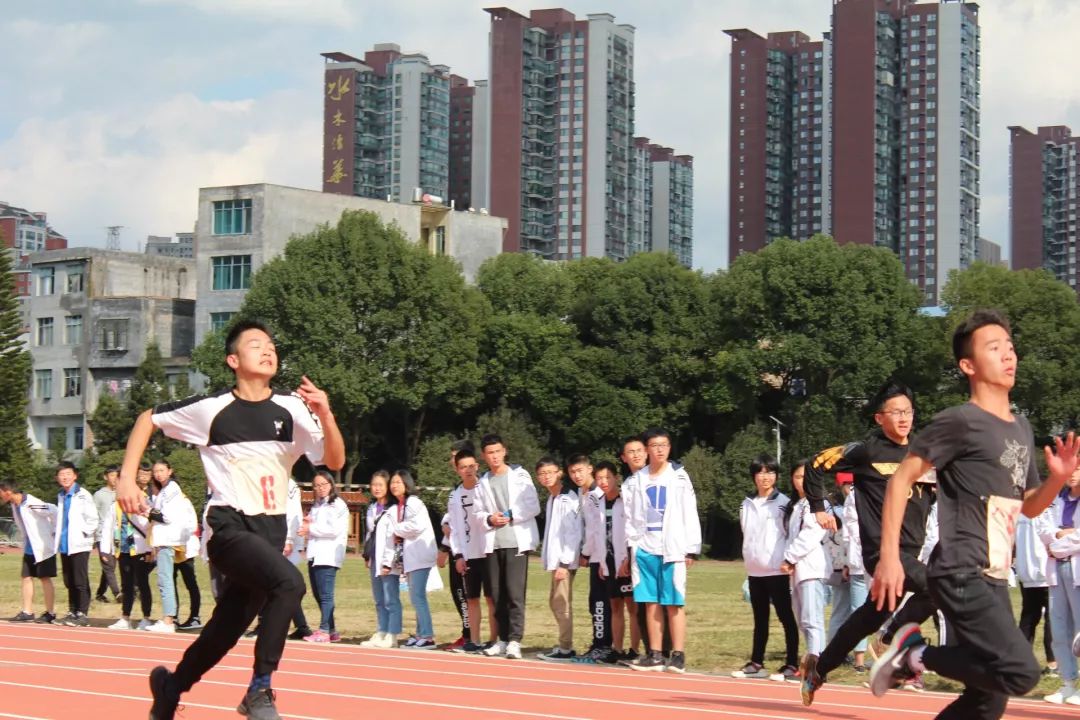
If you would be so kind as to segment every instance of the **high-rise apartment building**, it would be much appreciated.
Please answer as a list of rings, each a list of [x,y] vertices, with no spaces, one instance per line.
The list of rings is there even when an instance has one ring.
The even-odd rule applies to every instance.
[[[1080,236],[1077,231],[1077,214],[1078,204],[1075,189],[1080,177],[1080,138],[1072,136],[1070,128],[1063,126],[1042,126],[1034,133],[1022,127],[1012,126],[1010,152],[1010,239],[1012,268],[1017,269],[1045,268],[1075,289],[1080,288],[1077,270],[1077,247]]]
[[[9,248],[13,254],[12,261],[16,296],[29,296],[31,283],[25,260],[31,253],[66,248],[68,243],[66,237],[53,229],[48,223],[46,212],[34,212],[0,201],[0,248]]]
[[[510,221],[505,247],[506,251],[529,251],[551,260],[604,255],[622,260],[631,253],[631,169],[634,127],[633,26],[616,23],[612,14],[591,14],[580,20],[564,9],[535,10],[528,17],[504,7],[486,9],[491,17],[490,46],[489,180],[491,212]]]
[[[412,201],[416,187],[424,193],[446,199],[449,195],[450,75],[448,66],[432,64],[422,53],[402,53],[396,44],[377,44],[360,59],[338,52],[325,53],[323,191],[400,202]]]
[[[635,137],[631,157],[630,228],[628,242],[628,253],[655,251],[673,253],[684,266],[691,267],[693,251],[693,157],[688,155],[676,155],[672,149],[652,143],[646,137]]]
[[[772,33],[765,39],[747,30],[732,30],[731,213],[729,231],[729,257],[758,249],[777,237],[805,238],[817,231],[831,234],[839,241],[886,246],[900,255],[910,280],[921,288],[926,305],[934,305],[949,270],[966,267],[977,257],[979,236],[980,46],[977,5],[964,2],[917,3],[913,0],[834,0],[831,31],[819,45],[798,32]]]
[[[489,104],[487,80],[479,80],[470,86],[467,79],[457,75],[450,75],[449,198],[457,209],[487,209],[489,195],[488,178],[489,165],[486,153],[488,149],[488,124]]]

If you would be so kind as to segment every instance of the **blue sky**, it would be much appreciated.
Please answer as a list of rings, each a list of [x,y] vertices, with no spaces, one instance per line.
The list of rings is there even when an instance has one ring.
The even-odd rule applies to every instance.
[[[0,192],[0,199],[49,214],[50,222],[76,245],[104,245],[106,225],[123,225],[123,248],[137,251],[148,234],[165,235],[194,228],[198,187],[249,182],[271,182],[318,189],[321,160],[321,52],[339,50],[358,56],[378,42],[396,42],[406,51],[421,51],[470,79],[486,77],[488,16],[482,8],[496,3],[465,0],[372,2],[356,0],[6,0],[0,28]],[[635,27],[636,133],[695,156],[695,266],[711,271],[726,265],[729,41],[721,29],[746,26],[760,33],[800,28],[816,39],[828,28],[832,0],[615,0],[580,2],[561,3],[578,15],[607,11]],[[1079,87],[1071,70],[1080,65],[1080,49],[1071,34],[1080,24],[1080,3],[1051,0],[987,0],[980,9],[983,42],[982,117],[982,235],[1002,245],[1008,240],[1008,125],[1069,124],[1080,133]],[[521,12],[558,3],[520,2],[507,5]]]

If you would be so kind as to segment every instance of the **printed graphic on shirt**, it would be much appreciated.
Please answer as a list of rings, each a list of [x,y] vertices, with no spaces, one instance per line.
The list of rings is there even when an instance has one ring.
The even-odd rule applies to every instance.
[[[1002,466],[1009,470],[1014,488],[1021,494],[1025,487],[1029,461],[1029,446],[1007,437],[1005,441],[1005,449],[999,460]]]
[[[647,500],[646,515],[646,530],[650,532],[660,532],[663,528],[663,520],[667,504],[667,485],[655,484],[646,487],[646,496]]]
[[[875,462],[870,465],[880,474],[885,477],[891,477],[896,471],[899,466],[899,463],[893,463]]]

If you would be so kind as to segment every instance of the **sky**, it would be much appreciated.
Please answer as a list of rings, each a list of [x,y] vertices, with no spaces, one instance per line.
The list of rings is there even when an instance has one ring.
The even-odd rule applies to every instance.
[[[487,77],[488,2],[469,0],[84,0],[4,0],[0,34],[0,201],[48,214],[50,224],[77,246],[104,246],[107,226],[121,225],[121,249],[139,251],[147,236],[194,230],[199,187],[265,182],[320,189],[323,51],[340,51],[359,57],[376,43],[393,42],[473,80]],[[829,29],[832,0],[568,0],[560,5],[580,16],[605,11],[635,28],[636,133],[695,157],[694,266],[710,272],[727,266],[729,39],[721,30],[746,27],[759,33],[800,29],[816,39]],[[1080,88],[1072,71],[1080,62],[1074,28],[1080,26],[1080,3],[1055,0],[984,0],[979,9],[982,34],[982,236],[1002,245],[1008,257],[1008,126],[1070,125],[1080,134]],[[558,3],[521,1],[506,6],[523,13]]]

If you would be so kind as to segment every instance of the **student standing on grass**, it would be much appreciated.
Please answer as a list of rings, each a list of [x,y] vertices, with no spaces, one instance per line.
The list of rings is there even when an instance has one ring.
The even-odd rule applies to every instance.
[[[521,641],[524,635],[529,554],[536,549],[539,539],[536,517],[541,512],[538,495],[528,472],[520,466],[506,464],[507,449],[498,435],[488,434],[481,440],[481,453],[489,469],[479,480],[472,513],[491,530],[487,538],[487,561],[486,570],[492,590],[499,641],[484,651],[485,655],[521,659]]]
[[[307,539],[307,558],[311,590],[321,614],[319,630],[303,639],[316,643],[337,642],[341,639],[334,620],[336,576],[344,561],[349,527],[349,509],[345,502],[338,496],[333,475],[325,470],[318,470],[313,479],[314,502],[298,531],[299,536]]]
[[[541,555],[544,570],[551,573],[549,605],[557,626],[558,634],[557,644],[550,652],[537,654],[538,659],[549,661],[569,661],[575,658],[573,631],[573,580],[577,570],[581,545],[582,525],[580,514],[580,499],[572,483],[563,483],[561,470],[556,460],[548,455],[537,461],[536,472],[538,480],[549,494],[546,504],[544,536]]]
[[[1043,676],[1059,674],[1052,643],[1053,635],[1049,610],[1049,580],[1050,560],[1047,547],[1039,535],[1039,528],[1045,523],[1052,523],[1052,506],[1034,519],[1030,519],[1022,514],[1018,520],[1014,568],[1021,592],[1021,607],[1019,627],[1029,642],[1034,643],[1039,623],[1043,624],[1043,645],[1048,664],[1043,670]]]
[[[460,576],[466,601],[469,637],[461,649],[466,652],[479,652],[484,649],[481,640],[481,616],[480,597],[482,592],[486,599],[489,624],[490,642],[497,642],[497,629],[494,618],[494,605],[489,580],[486,573],[486,545],[489,532],[485,522],[472,513],[477,488],[479,464],[472,450],[462,449],[455,454],[455,469],[462,482],[451,495],[448,507],[448,517],[450,528],[450,546],[452,557],[451,576]]]
[[[98,515],[98,522],[96,540],[100,543],[103,527],[108,519],[108,515],[113,512],[116,496],[115,488],[119,473],[119,468],[113,464],[103,472],[104,485],[95,492],[93,496]],[[101,568],[101,576],[95,594],[95,600],[101,603],[107,602],[106,590],[111,591],[115,601],[120,602],[120,588],[116,578],[116,558],[110,553],[103,553],[99,551],[98,557]]]
[[[388,545],[393,545],[392,517],[385,512],[396,504],[396,499],[389,492],[390,474],[383,469],[373,474],[369,484],[370,501],[366,512],[363,556],[370,575],[376,615],[376,632],[367,640],[361,642],[361,647],[392,648],[397,647],[398,637],[402,630],[402,614],[400,596],[400,562],[392,567],[392,573],[382,574],[382,560]]]
[[[103,529],[99,552],[111,553],[116,557],[120,578],[122,599],[121,608],[121,618],[107,628],[117,630],[146,630],[154,624],[151,619],[152,607],[152,595],[150,590],[149,577],[152,567],[152,547],[147,539],[150,528],[149,520],[144,514],[135,513],[130,515],[122,510],[120,504],[116,501]],[[137,597],[143,617],[137,625],[132,625],[131,614]],[[145,495],[140,488],[139,495],[144,507],[149,507]]]
[[[846,549],[847,564],[844,571],[848,584],[845,600],[848,602],[846,611],[837,609],[834,601],[834,612],[841,616],[830,618],[829,635],[830,643],[847,620],[855,611],[866,603],[869,592],[859,531],[858,513],[853,482],[854,478],[853,473],[837,473],[837,480],[845,495],[842,512],[842,531]],[[853,648],[854,670],[856,674],[866,674],[869,669],[865,664],[865,656],[868,643],[864,636]]]
[[[1054,657],[1059,659],[1059,672],[1062,682],[1060,689],[1044,697],[1047,702],[1058,704],[1080,705],[1080,692],[1077,688],[1077,659],[1070,650],[1068,641],[1080,631],[1080,535],[1076,532],[1080,524],[1080,469],[1073,473],[1049,508],[1035,519],[1039,539],[1050,557],[1045,566],[1046,580],[1049,584],[1049,622],[1052,627]]]
[[[78,483],[78,474],[73,462],[61,461],[56,472],[56,480],[60,487],[57,505],[59,511],[53,549],[60,557],[63,579],[68,595],[68,614],[60,622],[71,627],[85,627],[90,624],[87,616],[90,602],[89,557],[99,525],[96,506],[90,493]]]
[[[695,495],[691,480],[686,470],[667,461],[671,452],[671,436],[664,430],[655,428],[646,431],[642,437],[647,452],[648,464],[636,473],[636,487],[627,510],[627,541],[634,558],[631,565],[635,602],[647,604],[646,617],[651,652],[630,665],[633,670],[685,673],[686,614],[685,607],[687,571],[701,552],[701,534]],[[662,642],[662,617],[668,617],[672,639],[672,653],[666,664],[659,649]]]
[[[791,577],[793,611],[806,641],[808,654],[820,655],[826,643],[825,615],[826,593],[825,579],[832,571],[824,543],[829,533],[819,524],[806,499],[803,484],[806,461],[799,461],[792,468],[790,475],[793,487],[799,498],[790,509],[787,525],[787,538],[780,570]]]
[[[48,624],[56,620],[54,604],[55,592],[53,579],[56,575],[56,560],[54,546],[54,535],[58,509],[56,505],[46,503],[27,493],[23,493],[12,483],[0,480],[0,502],[11,505],[14,519],[24,540],[21,575],[21,611],[10,620],[16,622],[34,622]],[[40,581],[44,598],[45,612],[36,619],[33,613],[34,579]]]
[[[639,435],[624,437],[620,458],[626,469],[625,479],[620,490],[624,509],[629,506],[629,499],[636,487],[636,473],[647,464],[646,449]],[[634,610],[630,619],[630,647],[621,663],[628,664],[639,658],[639,645],[644,641],[644,653],[649,654],[648,637],[645,628],[645,605],[631,602]],[[662,647],[665,657],[670,656],[670,631],[665,616],[664,621]],[[626,555],[630,558],[629,547]],[[622,533],[625,538],[625,526]]]
[[[964,692],[936,717],[952,720],[992,720],[1003,716],[1009,696],[1027,694],[1038,682],[1041,674],[1030,645],[1015,623],[1007,585],[1014,544],[1015,521],[1020,513],[1035,518],[1047,508],[1076,469],[1080,443],[1072,433],[1044,449],[1049,478],[1040,485],[1031,428],[1025,416],[1012,413],[1009,394],[1015,382],[1017,359],[1007,321],[996,311],[978,310],[961,323],[953,334],[954,358],[970,384],[970,402],[941,411],[912,443],[907,456],[889,481],[882,518],[881,556],[871,589],[879,607],[893,609],[904,591],[905,570],[900,557],[905,508],[916,482],[932,468],[937,470],[940,538],[927,573],[930,593],[958,640],[956,646],[928,647],[914,622],[902,627],[871,670],[870,689],[879,696],[916,673],[930,670],[965,684]]]
[[[792,501],[777,489],[779,464],[770,455],[760,455],[750,463],[749,471],[756,489],[741,502],[740,523],[743,535],[742,554],[748,577],[749,593],[753,616],[752,650],[749,663],[731,675],[738,678],[766,678],[770,676],[764,665],[769,632],[769,608],[771,604],[784,630],[785,640],[785,663],[778,672],[781,677],[794,676],[797,671],[799,637],[791,602],[790,581],[781,568],[784,560],[784,509]]]
[[[157,563],[158,588],[162,605],[162,618],[146,630],[161,633],[176,633],[178,606],[175,566],[178,561],[183,562],[187,557],[177,557],[177,553],[185,555],[189,538],[195,533],[197,518],[193,506],[174,479],[171,467],[167,461],[159,460],[152,465],[153,481],[157,490],[148,515],[151,522],[149,534]]]
[[[336,471],[344,465],[344,443],[325,393],[305,377],[295,393],[277,392],[269,386],[278,369],[277,349],[266,325],[256,321],[238,321],[232,326],[225,340],[225,362],[235,375],[235,387],[209,396],[195,396],[146,410],[137,419],[128,442],[118,487],[118,501],[126,513],[136,512],[143,501],[133,481],[139,459],[158,427],[169,437],[198,446],[211,492],[205,521],[210,533],[206,543],[209,560],[224,577],[223,588],[210,620],[188,648],[173,673],[159,665],[149,674],[153,701],[151,720],[172,720],[181,697],[234,646],[261,608],[264,616],[254,649],[254,671],[237,711],[257,720],[279,720],[270,676],[279,664],[291,616],[305,589],[300,573],[282,554],[287,534],[285,514],[290,471],[301,454]]]
[[[394,546],[388,548],[383,558],[381,573],[390,574],[394,559],[394,548],[400,548],[402,571],[407,578],[410,599],[416,615],[416,632],[405,643],[405,647],[422,650],[428,650],[437,648],[427,592],[428,578],[436,563],[437,551],[434,529],[426,506],[417,495],[417,486],[408,470],[401,469],[392,474],[389,487],[391,495],[396,499],[396,504],[391,511],[392,530],[394,538]]]
[[[464,574],[455,571],[452,564],[453,553],[452,544],[451,509],[455,503],[455,494],[461,488],[458,484],[451,493],[448,499],[447,511],[440,522],[442,533],[439,543],[439,555],[437,563],[439,570],[451,563],[449,577],[451,598],[462,622],[462,632],[459,638],[448,646],[447,650],[453,652],[462,651],[465,645],[472,641],[472,632],[470,622],[468,600],[464,583]],[[473,451],[472,442],[460,439],[452,444],[450,453],[449,464],[452,470],[457,473],[455,460],[459,452],[466,451],[471,455]]]

